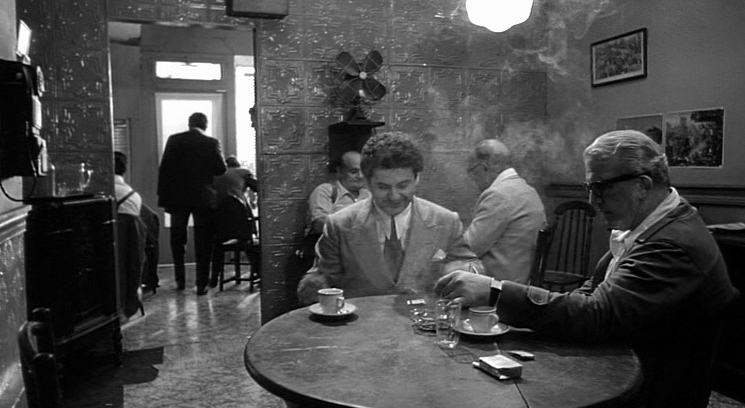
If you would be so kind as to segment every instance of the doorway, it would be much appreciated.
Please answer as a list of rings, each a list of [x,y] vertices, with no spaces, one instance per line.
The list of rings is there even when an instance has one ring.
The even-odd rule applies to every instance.
[[[195,112],[203,112],[207,117],[208,125],[205,133],[219,140],[221,146],[227,146],[224,122],[225,113],[223,109],[224,94],[218,93],[170,93],[156,92],[155,97],[158,146],[158,157],[161,157],[169,136],[187,130],[188,116]]]
[[[195,112],[204,113],[207,117],[207,128],[204,133],[217,139],[222,146],[227,146],[226,139],[224,121],[225,114],[223,110],[223,93],[172,93],[156,92],[155,96],[158,148],[158,157],[162,158],[163,152],[170,136],[188,130],[188,116]],[[165,213],[163,218],[166,235],[170,233],[168,229],[171,225],[170,214]],[[193,221],[190,217],[188,226],[193,227]]]
[[[158,168],[167,139],[170,135],[187,130],[188,116],[198,110],[208,116],[208,134],[219,140],[225,156],[235,155],[244,166],[254,171],[256,164],[255,129],[251,128],[248,109],[253,106],[255,98],[254,75],[254,29],[226,29],[199,27],[176,27],[161,25],[118,22],[109,22],[110,49],[114,119],[130,123],[130,185],[140,193],[144,202],[158,212],[164,227],[160,232],[160,264],[172,264],[168,230],[170,221],[162,208],[158,207],[157,184]],[[197,70],[201,66],[217,66],[217,72],[202,78],[165,74],[157,69],[158,62],[165,62],[179,66],[185,71]],[[187,262],[193,261],[193,242],[190,236],[187,248]]]

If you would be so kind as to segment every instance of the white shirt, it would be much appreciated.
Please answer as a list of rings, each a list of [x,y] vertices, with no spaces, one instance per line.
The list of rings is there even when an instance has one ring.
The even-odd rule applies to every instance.
[[[134,215],[139,216],[142,202],[140,195],[136,192],[118,205],[117,210],[118,213]],[[126,196],[129,192],[134,190],[124,181],[124,178],[120,175],[114,175],[115,189],[115,195],[117,202]]]
[[[610,249],[613,257],[606,270],[605,279],[607,279],[610,274],[616,270],[620,258],[632,248],[635,240],[651,226],[666,216],[667,214],[678,206],[680,202],[680,197],[675,188],[670,187],[671,192],[668,195],[658,206],[655,210],[651,213],[633,230],[612,230],[610,237]]]
[[[391,217],[378,208],[373,200],[373,204],[376,210],[376,221],[378,236],[378,240],[380,248],[383,249],[386,241],[390,236],[391,232]],[[404,250],[405,250],[408,230],[409,228],[412,211],[412,202],[402,212],[394,216],[396,227],[397,236]]]

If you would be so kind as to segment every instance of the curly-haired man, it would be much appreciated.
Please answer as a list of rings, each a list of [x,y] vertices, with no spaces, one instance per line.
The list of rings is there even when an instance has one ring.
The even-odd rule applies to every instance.
[[[328,217],[316,248],[317,258],[312,268],[305,274],[298,287],[298,299],[302,305],[316,302],[318,289],[328,287],[343,288],[347,298],[398,293],[425,293],[432,290],[434,283],[443,272],[443,268],[436,266],[452,260],[444,269],[468,267],[463,263],[474,263],[470,270],[481,270],[480,263],[471,252],[447,254],[462,232],[462,226],[458,214],[426,200],[416,197],[416,190],[423,167],[423,156],[408,136],[400,132],[389,132],[372,136],[363,147],[361,167],[371,193],[371,198],[360,201]]]

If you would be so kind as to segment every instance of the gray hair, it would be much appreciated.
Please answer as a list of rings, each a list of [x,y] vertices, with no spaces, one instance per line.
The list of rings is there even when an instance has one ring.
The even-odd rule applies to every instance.
[[[647,174],[657,184],[669,188],[670,182],[667,158],[659,144],[643,133],[635,130],[619,130],[609,132],[600,136],[584,150],[583,154],[586,160],[593,161],[600,161],[615,157],[619,162],[620,170],[626,174]]]
[[[509,150],[504,143],[495,139],[485,139],[478,143],[474,149],[473,157],[477,160],[485,162],[494,165],[499,165],[507,167],[512,166],[512,159]]]

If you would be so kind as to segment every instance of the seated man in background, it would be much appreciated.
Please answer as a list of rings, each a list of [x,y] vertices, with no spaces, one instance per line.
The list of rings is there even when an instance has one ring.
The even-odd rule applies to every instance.
[[[646,407],[706,407],[710,390],[709,378],[713,356],[726,309],[738,295],[728,276],[725,264],[717,245],[695,209],[670,186],[667,159],[659,145],[640,131],[624,130],[610,132],[599,137],[583,151],[590,202],[598,209],[611,231],[610,250],[599,262],[593,278],[573,292],[559,293],[508,281],[456,271],[438,280],[435,291],[446,298],[454,299],[466,306],[496,304],[500,319],[511,325],[529,328],[543,334],[583,341],[618,339],[628,341],[639,357],[642,365]]]
[[[155,292],[159,285],[159,279],[157,274],[157,270],[159,253],[159,240],[160,218],[157,212],[142,202],[141,196],[130,187],[125,181],[123,177],[127,169],[127,158],[125,154],[117,151],[115,154],[114,167],[115,175],[114,179],[115,185],[115,196],[117,200],[117,209],[120,214],[138,215],[143,222],[146,228],[147,234],[144,251],[145,251],[142,281],[142,290],[146,292],[151,291]]]
[[[124,179],[124,175],[127,170],[127,157],[123,152],[116,151],[114,154],[114,177],[115,197],[117,201],[117,212],[121,214],[129,214],[135,216],[139,216],[141,210],[142,200],[140,195],[133,188],[128,185]]]
[[[338,179],[334,182],[328,182],[318,185],[309,196],[308,203],[308,223],[304,232],[305,236],[302,248],[295,254],[304,262],[299,266],[304,274],[311,266],[315,255],[315,245],[322,232],[323,226],[327,216],[359,201],[370,197],[370,192],[365,187],[365,181],[360,167],[361,157],[359,152],[351,150],[344,153],[334,161]]]
[[[145,248],[147,236],[147,226],[140,217],[142,202],[140,195],[126,183],[123,177],[127,169],[127,156],[120,152],[114,152],[114,166],[115,196],[117,200],[117,251],[120,310],[127,319],[141,308],[141,294],[138,290],[141,284],[142,273],[145,260]]]
[[[213,185],[216,191],[218,203],[228,196],[233,195],[240,198],[245,198],[246,189],[249,189],[254,192],[257,192],[257,181],[254,175],[249,169],[243,168],[235,156],[229,156],[225,161],[227,168],[226,172],[213,178]]]
[[[361,156],[359,152],[351,150],[342,154],[338,159],[335,167],[338,177],[338,181],[323,183],[317,186],[311,194],[308,201],[309,209],[309,234],[320,235],[327,216],[361,200],[370,197],[370,193],[365,187],[365,182],[361,169]]]
[[[496,278],[528,284],[538,231],[546,225],[545,211],[541,200],[535,189],[529,185],[520,177],[512,166],[511,156],[507,146],[495,139],[486,139],[477,144],[468,162],[468,173],[482,192],[478,199],[472,220],[457,246],[465,246],[478,256],[484,264],[485,274]]]
[[[361,169],[367,180],[372,196],[327,217],[322,235],[316,247],[316,261],[299,283],[298,296],[300,303],[306,305],[317,301],[317,289],[329,287],[343,288],[347,298],[398,293],[425,293],[431,291],[435,281],[441,276],[441,268],[436,266],[447,260],[446,253],[462,233],[462,225],[457,213],[415,196],[419,175],[423,169],[423,156],[406,134],[396,132],[373,135],[366,143],[362,152]],[[472,253],[461,253],[457,258],[478,262]]]

